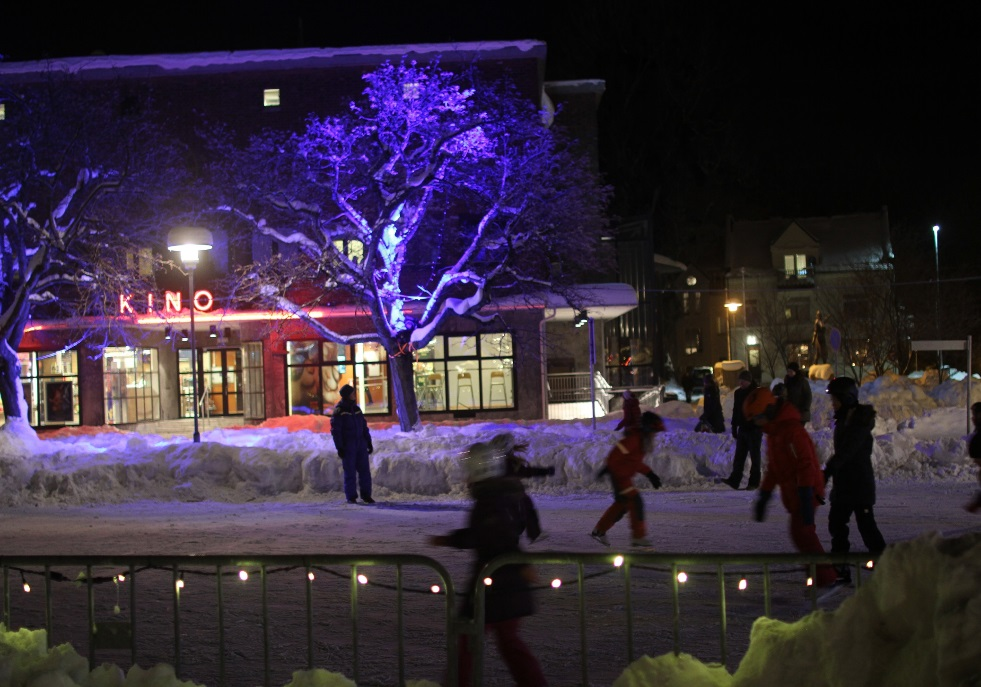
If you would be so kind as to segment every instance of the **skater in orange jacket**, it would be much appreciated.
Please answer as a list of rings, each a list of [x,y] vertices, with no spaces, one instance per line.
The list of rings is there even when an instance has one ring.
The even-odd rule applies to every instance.
[[[638,473],[646,476],[656,490],[661,486],[661,480],[644,461],[644,456],[651,450],[654,434],[665,430],[663,422],[658,414],[648,411],[642,414],[639,425],[628,427],[626,434],[610,452],[598,477],[609,475],[613,486],[614,502],[602,515],[590,535],[605,546],[611,545],[605,533],[626,514],[629,514],[632,533],[632,546],[651,546],[647,538],[643,501],[640,493],[632,480]]]
[[[744,417],[752,420],[762,428],[767,437],[767,463],[754,507],[754,519],[759,522],[764,521],[767,504],[774,488],[779,486],[781,500],[790,517],[790,534],[795,547],[802,553],[826,553],[816,533],[815,512],[817,505],[824,502],[824,478],[811,438],[801,423],[800,412],[792,403],[782,398],[776,398],[769,389],[762,387],[753,390],[744,402]],[[819,565],[816,570],[818,587],[831,587],[837,582],[837,572],[832,565]]]

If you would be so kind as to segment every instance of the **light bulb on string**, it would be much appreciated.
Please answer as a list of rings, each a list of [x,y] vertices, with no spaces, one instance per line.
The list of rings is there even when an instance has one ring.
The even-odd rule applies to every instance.
[[[30,593],[31,592],[31,588],[28,582],[27,582],[23,572],[21,574],[23,591],[26,593]]]

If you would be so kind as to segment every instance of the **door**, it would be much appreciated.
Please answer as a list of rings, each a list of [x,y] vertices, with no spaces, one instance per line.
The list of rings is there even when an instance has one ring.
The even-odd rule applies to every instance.
[[[241,348],[228,348],[230,349],[207,350],[203,352],[201,369],[202,379],[202,396],[206,399],[207,407],[203,409],[205,415],[217,416],[238,415],[242,414],[242,379]]]

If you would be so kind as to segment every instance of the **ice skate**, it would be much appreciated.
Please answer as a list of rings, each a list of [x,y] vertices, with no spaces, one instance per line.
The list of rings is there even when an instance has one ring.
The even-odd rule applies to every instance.
[[[611,545],[609,540],[605,533],[601,533],[595,530],[594,530],[589,534],[592,538],[603,545],[608,547]]]
[[[652,548],[653,546],[652,542],[646,537],[633,537],[631,541],[631,546],[635,547],[639,547]]]

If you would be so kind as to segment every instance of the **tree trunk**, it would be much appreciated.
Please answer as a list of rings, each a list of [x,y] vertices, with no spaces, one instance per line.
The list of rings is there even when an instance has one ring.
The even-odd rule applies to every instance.
[[[401,431],[412,431],[420,422],[419,413],[414,383],[413,360],[411,355],[398,355],[389,357],[389,367],[391,374],[396,409]]]
[[[6,419],[22,417],[22,408],[23,390],[20,383],[20,365],[17,353],[4,340],[0,344],[0,400],[3,406]]]

